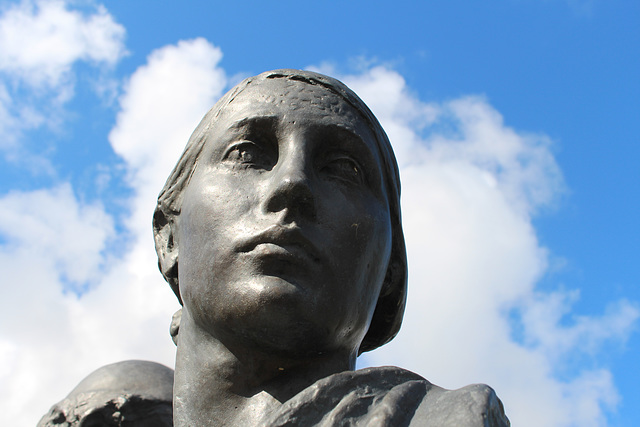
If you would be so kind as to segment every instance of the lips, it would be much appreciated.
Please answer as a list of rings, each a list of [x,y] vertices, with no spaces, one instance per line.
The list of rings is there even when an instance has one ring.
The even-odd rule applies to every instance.
[[[241,241],[237,248],[238,252],[247,253],[253,253],[258,256],[263,257],[273,257],[277,258],[304,261],[311,261],[315,263],[319,263],[321,258],[319,252],[313,243],[307,238],[303,234],[301,230],[296,224],[291,225],[274,225],[259,233]]]

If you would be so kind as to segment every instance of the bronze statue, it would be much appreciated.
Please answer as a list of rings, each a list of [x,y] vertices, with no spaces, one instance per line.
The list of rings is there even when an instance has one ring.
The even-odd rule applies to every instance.
[[[165,366],[154,362],[135,360],[130,360],[104,366],[91,373],[72,390],[66,398],[54,405],[40,421],[37,427],[172,427],[172,404],[173,370]]]
[[[202,119],[159,197],[153,223],[160,269],[184,308],[171,325],[177,348],[174,394],[174,425],[179,426],[390,425],[508,426],[500,401],[487,385],[475,385],[452,391],[435,386],[418,375],[396,367],[370,368],[354,372],[356,356],[389,342],[399,331],[405,305],[407,266],[400,211],[400,184],[397,164],[388,137],[368,107],[343,83],[318,73],[295,70],[275,70],[245,80],[225,95]]]

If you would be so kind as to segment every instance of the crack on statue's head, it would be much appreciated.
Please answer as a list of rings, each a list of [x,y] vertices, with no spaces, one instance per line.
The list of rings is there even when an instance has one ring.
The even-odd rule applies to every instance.
[[[407,290],[407,263],[400,208],[400,182],[397,162],[387,135],[371,111],[353,91],[337,80],[315,72],[283,69],[267,72],[245,79],[222,97],[204,117],[191,136],[183,153],[160,193],[153,219],[153,229],[160,270],[182,305],[184,297],[179,280],[179,262],[180,240],[178,236],[185,195],[196,172],[208,160],[202,158],[207,146],[220,130],[215,127],[225,116],[225,111],[235,108],[236,100],[248,90],[257,90],[264,96],[255,104],[284,104],[291,112],[305,105],[313,105],[320,120],[330,116],[346,117],[356,115],[350,119],[369,131],[373,138],[374,154],[381,177],[380,189],[390,227],[390,246],[387,265],[382,274],[382,284],[373,288],[379,290],[369,325],[359,344],[358,354],[372,350],[388,342],[398,333],[404,312]],[[295,249],[283,255],[275,256],[286,271],[289,262],[315,263],[323,254],[322,249],[297,226],[301,221],[288,220],[286,227],[279,225],[275,228],[264,231],[259,242],[247,242],[247,251],[253,250],[260,243],[278,243],[284,241]],[[367,182],[359,164],[352,164],[340,158],[330,165],[330,171],[340,174],[338,185]],[[292,183],[286,191],[297,192],[296,210],[314,211],[313,199],[303,187],[313,185],[306,182],[299,184]],[[258,160],[271,167],[278,162],[278,142],[269,141],[261,148],[260,155],[264,154],[264,159]],[[228,150],[224,156],[240,159],[244,163],[253,162],[256,154],[242,145]],[[171,330],[174,340],[178,333],[180,314],[173,318]],[[277,92],[265,94],[269,82],[278,81]],[[271,122],[272,118],[266,115],[259,119],[269,123],[260,126],[270,129],[276,125]],[[362,229],[352,226],[356,241],[362,234]],[[376,267],[366,261],[360,269],[368,271]],[[287,126],[296,124],[296,120],[289,120]],[[270,170],[262,164],[258,164],[262,170]],[[264,139],[277,138],[277,134]],[[346,128],[339,123],[336,128]],[[334,100],[340,99],[345,105]],[[318,173],[326,173],[324,168]],[[209,218],[214,223],[217,218]],[[364,243],[354,242],[356,246]]]

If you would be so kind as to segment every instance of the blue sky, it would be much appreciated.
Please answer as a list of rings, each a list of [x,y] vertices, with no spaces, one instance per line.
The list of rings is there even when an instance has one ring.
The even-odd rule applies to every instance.
[[[495,387],[515,425],[594,425],[629,426],[640,424],[638,381],[640,290],[639,168],[640,102],[640,5],[635,1],[569,0],[518,0],[403,2],[247,2],[99,2],[95,1],[0,2],[0,265],[4,271],[0,342],[0,394],[4,413],[15,414],[19,425],[31,425],[90,371],[103,364],[130,358],[152,359],[171,365],[174,348],[165,330],[177,303],[156,269],[149,227],[155,198],[194,126],[215,100],[241,78],[274,68],[313,68],[342,79],[368,102],[390,135],[401,166],[404,223],[410,260],[410,300],[403,330],[393,343],[363,357],[359,366],[389,364],[404,366],[447,388],[483,381]]]

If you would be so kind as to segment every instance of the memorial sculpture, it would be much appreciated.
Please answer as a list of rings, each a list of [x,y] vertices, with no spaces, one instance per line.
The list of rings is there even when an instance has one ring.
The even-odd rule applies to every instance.
[[[172,427],[172,404],[173,370],[163,365],[154,362],[135,360],[130,360],[104,366],[93,372],[79,383],[66,398],[54,405],[46,415],[42,417],[37,427]]]
[[[221,98],[196,128],[158,199],[153,225],[160,270],[183,306],[170,327],[177,346],[174,393],[174,426],[332,426],[336,425],[415,426],[509,426],[502,404],[488,385],[475,385],[448,391],[403,368],[385,367],[354,370],[357,356],[389,342],[400,330],[407,289],[407,265],[400,211],[400,184],[397,164],[389,141],[379,122],[358,96],[338,80],[317,73],[297,70],[276,70],[246,79]]]

